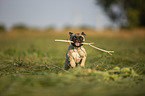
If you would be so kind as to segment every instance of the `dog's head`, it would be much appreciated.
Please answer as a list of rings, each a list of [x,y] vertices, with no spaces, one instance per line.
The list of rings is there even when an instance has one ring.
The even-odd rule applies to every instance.
[[[70,36],[70,40],[74,42],[70,44],[74,45],[72,46],[79,47],[83,45],[82,42],[86,41],[85,40],[85,33],[83,31],[81,34],[77,33],[78,34],[74,34],[70,32],[69,31]]]

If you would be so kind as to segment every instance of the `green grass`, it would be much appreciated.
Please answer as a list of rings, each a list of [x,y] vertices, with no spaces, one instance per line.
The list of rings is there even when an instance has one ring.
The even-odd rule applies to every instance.
[[[98,34],[94,33],[93,34],[86,32],[86,42],[94,42],[94,45],[108,50],[113,50],[116,52],[112,56],[106,53],[97,50],[90,47],[86,45],[84,46],[87,52],[87,56],[86,65],[84,69],[79,67],[66,71],[64,70],[65,56],[67,49],[69,45],[68,43],[56,42],[53,40],[58,39],[68,39],[69,37],[68,32],[58,33],[60,32],[52,33],[43,32],[25,33],[20,33],[12,33],[0,34],[0,95],[3,96],[64,96],[101,96],[99,95],[106,96],[145,96],[145,58],[145,41],[144,37],[130,36],[133,38],[114,37],[116,36],[110,37],[102,36],[98,36]],[[112,34],[117,34],[115,33],[109,33]]]

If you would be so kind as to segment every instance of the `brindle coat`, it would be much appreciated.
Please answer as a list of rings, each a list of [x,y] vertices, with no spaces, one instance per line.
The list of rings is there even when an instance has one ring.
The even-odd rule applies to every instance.
[[[77,46],[77,47],[73,45],[75,44],[71,44],[68,49],[68,50],[66,54],[65,69],[66,70],[67,70],[71,67],[73,67],[73,68],[80,65],[82,67],[86,66],[85,65],[86,58],[87,54],[83,46],[81,45],[82,46]],[[82,36],[83,37],[83,41],[81,42],[85,41],[85,37],[84,39],[85,34],[83,32],[81,35],[77,34],[70,33],[70,40],[73,41],[72,38],[72,37],[77,35],[78,36]]]

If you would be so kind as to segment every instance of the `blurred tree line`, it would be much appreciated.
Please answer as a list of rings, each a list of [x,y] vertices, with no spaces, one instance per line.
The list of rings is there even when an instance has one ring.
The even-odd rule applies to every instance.
[[[145,1],[143,0],[96,0],[96,4],[99,4],[110,18],[114,23],[119,24],[119,26],[124,27],[130,28],[137,27],[145,27]]]
[[[38,27],[32,27],[28,26],[25,24],[15,24],[9,29],[12,31],[14,31],[25,32],[29,30],[30,31],[37,31],[44,30],[42,31],[53,32],[57,30],[55,29],[57,29],[55,25],[50,25],[47,27],[42,29]],[[0,24],[0,33],[8,32],[7,31],[7,29],[5,25],[4,24]],[[63,29],[66,30],[71,30],[77,28],[75,27],[74,27],[70,25],[65,25]],[[93,27],[87,25],[83,25],[79,27],[78,28],[79,29],[93,29]]]
[[[16,24],[10,29],[15,30],[28,30],[30,28],[24,24]]]
[[[5,26],[3,25],[5,24],[0,24],[0,32],[5,32],[6,30]]]

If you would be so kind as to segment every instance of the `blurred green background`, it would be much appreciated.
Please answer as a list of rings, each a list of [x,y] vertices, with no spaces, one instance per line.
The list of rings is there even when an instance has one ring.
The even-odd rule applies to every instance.
[[[0,96],[71,96],[140,96],[145,96],[145,51],[145,30],[144,26],[145,24],[144,13],[145,9],[143,0],[72,0],[43,0],[39,1],[33,0],[26,1],[22,0],[1,0],[0,3],[0,70]],[[84,45],[87,53],[87,58],[85,68],[81,68],[79,67],[68,70],[69,71],[64,70],[65,58],[69,43],[55,42],[55,39],[60,39],[69,40],[69,32],[78,33],[85,32],[86,36],[86,43],[93,42],[95,43],[93,45],[103,49],[115,51],[112,55],[97,50],[87,45]]]
[[[145,58],[145,48],[144,29],[136,29],[129,31],[125,30],[121,30],[117,33],[111,30],[107,30],[101,33],[91,29],[84,29],[86,30],[78,29],[66,29],[68,30],[56,31],[44,31],[22,30],[17,30],[5,33],[0,33],[0,92],[1,96],[7,96],[11,95],[18,96],[30,96],[37,95],[35,96],[43,95],[64,96],[69,94],[71,96],[75,95],[78,96],[82,95],[86,96],[91,95],[104,95],[108,96],[117,95],[136,95],[140,96],[145,94],[144,91],[144,86],[145,80],[144,76],[145,72]],[[86,34],[86,42],[94,42],[95,46],[108,50],[114,50],[115,52],[112,56],[108,54],[95,49],[89,46],[84,45],[87,53],[87,57],[86,64],[84,69],[78,67],[67,71],[64,70],[65,57],[69,44],[61,42],[55,42],[54,39],[69,39],[69,31],[76,33],[81,33],[83,30]]]

